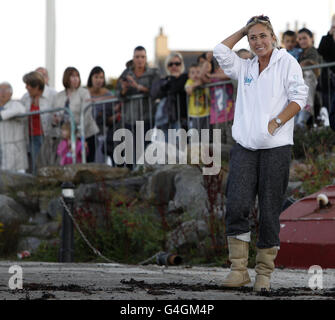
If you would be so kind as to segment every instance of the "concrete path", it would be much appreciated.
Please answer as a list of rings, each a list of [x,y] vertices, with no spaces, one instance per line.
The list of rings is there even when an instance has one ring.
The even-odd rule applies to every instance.
[[[240,289],[225,289],[220,286],[220,282],[230,269],[180,266],[176,267],[167,267],[155,265],[140,266],[116,264],[69,263],[69,264],[14,261],[0,261],[0,300],[7,300],[120,300],[195,300],[258,300],[291,299],[298,300],[305,299],[322,300],[335,298],[335,269],[325,269],[316,279],[316,274],[309,274],[307,270],[276,269],[272,277],[272,292],[265,294],[257,294],[252,291],[252,283]],[[13,288],[20,285],[20,267],[22,272],[22,289],[9,289],[10,284]],[[324,289],[310,290],[309,284],[322,285]],[[255,276],[254,269],[250,269],[249,273],[253,282]]]

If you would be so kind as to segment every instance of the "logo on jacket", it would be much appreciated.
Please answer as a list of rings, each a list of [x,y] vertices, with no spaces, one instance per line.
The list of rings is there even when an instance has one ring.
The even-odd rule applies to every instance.
[[[244,84],[250,86],[250,85],[253,80],[253,79],[252,75],[248,76],[245,76],[244,80]]]

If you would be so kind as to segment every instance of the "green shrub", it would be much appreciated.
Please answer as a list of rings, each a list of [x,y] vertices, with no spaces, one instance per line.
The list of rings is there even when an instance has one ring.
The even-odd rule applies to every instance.
[[[0,257],[5,258],[9,257],[10,256],[15,252],[17,251],[18,244],[19,240],[19,233],[20,223],[18,222],[10,222],[12,223],[5,224],[1,223],[0,230]]]
[[[319,156],[315,158],[307,156],[307,158],[304,162],[304,166],[300,166],[296,171],[296,175],[298,180],[302,181],[302,185],[303,193],[302,193],[297,190],[295,196],[296,198],[300,198],[314,193],[318,191],[328,185],[332,184],[334,180],[335,176],[335,157],[330,154],[319,154]]]
[[[130,207],[125,203],[120,204],[114,201],[111,208],[107,214],[104,226],[98,226],[91,212],[80,213],[76,215],[81,229],[92,245],[100,251],[105,256],[111,260],[126,263],[137,263],[153,255],[159,251],[162,251],[164,235],[161,222],[154,213],[154,209],[145,205]],[[75,234],[75,261],[89,261],[98,258],[87,245],[77,231]]]
[[[307,157],[311,157],[313,158],[323,153],[331,152],[335,144],[335,132],[329,127],[317,127],[309,130],[303,129],[296,129],[294,133],[294,137],[293,156],[296,159],[303,159]]]

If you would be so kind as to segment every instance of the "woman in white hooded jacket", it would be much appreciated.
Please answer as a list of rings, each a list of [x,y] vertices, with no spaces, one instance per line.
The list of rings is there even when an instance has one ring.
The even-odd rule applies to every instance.
[[[306,104],[308,89],[304,82],[301,68],[295,59],[283,49],[276,49],[277,40],[268,16],[257,16],[250,19],[247,25],[227,38],[215,47],[214,52],[215,57],[227,76],[238,81],[238,89],[232,134],[236,144],[231,151],[230,166],[226,194],[226,233],[228,240],[229,258],[231,262],[231,271],[224,280],[223,285],[229,287],[239,287],[251,282],[247,269],[249,245],[250,239],[249,214],[254,205],[257,194],[260,212],[256,262],[256,280],[254,286],[255,291],[270,290],[270,276],[274,269],[274,262],[280,245],[279,236],[280,227],[279,218],[288,182],[291,156],[291,146],[293,142],[294,117]],[[232,50],[236,43],[247,35],[251,50],[255,53],[255,58],[246,60],[240,58]]]

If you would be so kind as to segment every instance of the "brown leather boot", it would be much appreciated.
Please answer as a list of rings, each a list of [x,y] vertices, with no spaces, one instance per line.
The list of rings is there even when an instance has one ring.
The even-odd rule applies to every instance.
[[[275,266],[274,261],[276,257],[278,252],[278,248],[272,247],[274,248],[258,249],[257,247],[256,264],[255,270],[256,272],[256,278],[254,286],[254,291],[259,292],[264,290],[269,292],[270,288],[270,281],[271,275],[274,270]]]
[[[249,246],[249,242],[242,241],[232,237],[228,237],[229,260],[231,261],[231,270],[229,274],[224,278],[222,285],[225,287],[240,287],[251,282],[247,269],[248,262]]]

